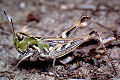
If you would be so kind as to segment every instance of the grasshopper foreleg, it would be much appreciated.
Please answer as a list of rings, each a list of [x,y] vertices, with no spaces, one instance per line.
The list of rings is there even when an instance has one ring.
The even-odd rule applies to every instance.
[[[14,68],[13,70],[15,70],[20,63],[27,58],[33,55],[33,53],[30,53],[28,54],[21,59]]]

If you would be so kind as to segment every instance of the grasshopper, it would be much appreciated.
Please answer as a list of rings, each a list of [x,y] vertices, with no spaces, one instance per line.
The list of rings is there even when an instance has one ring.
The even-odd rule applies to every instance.
[[[11,25],[13,36],[14,45],[16,49],[19,53],[24,55],[24,56],[17,64],[15,68],[19,65],[20,62],[29,57],[37,55],[38,56],[40,60],[45,60],[52,59],[53,61],[53,67],[55,64],[56,59],[60,58],[68,54],[73,51],[79,46],[83,43],[89,40],[89,39],[96,38],[94,37],[98,36],[101,44],[100,46],[102,46],[105,52],[105,53],[108,57],[115,72],[116,72],[113,65],[112,60],[104,45],[103,41],[99,33],[95,31],[90,32],[89,34],[79,38],[68,38],[72,32],[73,32],[79,27],[87,20],[91,20],[92,21],[96,24],[106,29],[107,30],[108,30],[110,29],[105,26],[95,21],[92,17],[88,16],[84,15],[86,16],[81,16],[78,21],[73,24],[69,29],[64,31],[59,37],[52,37],[36,36],[38,37],[31,35],[26,34],[28,33],[19,32],[15,33],[14,27],[12,19],[11,18],[11,22],[10,20],[12,27]],[[59,61],[64,64],[67,60],[68,62],[70,61],[74,58],[72,57],[68,57],[70,58],[65,58],[67,59],[63,62],[64,61]],[[4,13],[6,16],[7,17],[5,10]],[[112,34],[114,33],[110,30],[110,31]]]

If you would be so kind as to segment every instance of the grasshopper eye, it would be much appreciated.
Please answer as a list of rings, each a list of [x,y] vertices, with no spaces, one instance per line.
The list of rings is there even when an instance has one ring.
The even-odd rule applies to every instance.
[[[22,41],[24,38],[24,36],[19,34],[15,35],[17,36],[19,41]]]

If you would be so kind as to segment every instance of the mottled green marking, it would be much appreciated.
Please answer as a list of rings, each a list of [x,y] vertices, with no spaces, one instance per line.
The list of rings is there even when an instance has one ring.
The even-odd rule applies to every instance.
[[[34,45],[32,44],[38,44],[40,42],[36,39],[31,37],[32,38],[28,38],[29,45],[30,44]]]
[[[14,36],[16,37],[13,38],[15,47],[18,47],[18,43],[19,43],[18,37]]]
[[[27,49],[28,45],[28,38],[26,36],[23,40],[18,43],[18,48],[19,46],[20,51],[25,51]]]
[[[49,44],[45,43],[39,43],[38,47],[41,51],[42,50],[46,48],[48,49],[49,48]]]

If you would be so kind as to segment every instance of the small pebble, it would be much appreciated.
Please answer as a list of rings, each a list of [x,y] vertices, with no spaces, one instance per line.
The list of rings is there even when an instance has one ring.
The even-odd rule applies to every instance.
[[[64,9],[68,9],[68,6],[66,5],[61,5],[61,9],[66,10]]]
[[[100,72],[102,72],[104,71],[100,68],[98,68],[99,73]]]
[[[4,77],[0,77],[0,80],[10,80],[8,78]]]
[[[20,3],[20,8],[23,9],[26,7],[26,4],[23,2]]]

